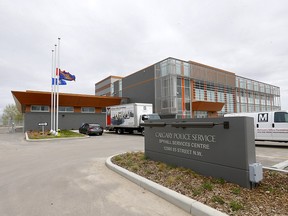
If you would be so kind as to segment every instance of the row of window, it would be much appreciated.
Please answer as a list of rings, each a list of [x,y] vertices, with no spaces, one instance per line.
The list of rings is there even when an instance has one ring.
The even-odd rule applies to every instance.
[[[278,107],[267,105],[263,105],[251,104],[247,104],[241,103],[243,104],[237,104],[237,112],[253,112],[268,111],[279,110],[280,108],[281,107],[276,108]]]
[[[247,89],[253,91],[259,92],[276,95],[280,95],[280,88],[278,87],[267,84],[241,77],[236,77],[236,87],[243,89]]]
[[[33,105],[32,104],[30,111],[33,112],[48,112],[50,111],[50,107],[49,106]],[[72,112],[70,113],[74,112],[74,107],[66,106],[59,106],[59,112]],[[81,113],[95,113],[95,107],[81,107]],[[106,108],[102,108],[102,113],[104,113],[106,112]]]

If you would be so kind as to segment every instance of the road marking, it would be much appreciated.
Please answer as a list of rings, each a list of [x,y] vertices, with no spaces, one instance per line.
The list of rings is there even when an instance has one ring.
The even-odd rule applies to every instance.
[[[286,169],[284,168],[288,167],[288,160],[284,161],[280,163],[274,165],[271,167],[278,169]]]
[[[268,158],[277,159],[281,159],[288,160],[288,158],[286,157],[278,157],[277,155],[277,157],[262,155],[256,155],[256,157],[261,157]]]

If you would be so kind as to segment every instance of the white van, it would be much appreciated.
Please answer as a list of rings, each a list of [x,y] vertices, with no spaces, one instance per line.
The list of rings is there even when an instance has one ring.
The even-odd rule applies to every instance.
[[[224,117],[236,117],[243,116],[252,117],[254,118],[255,136],[255,140],[281,141],[288,142],[288,112],[286,111],[271,111],[269,112],[245,113],[237,113],[225,114]]]

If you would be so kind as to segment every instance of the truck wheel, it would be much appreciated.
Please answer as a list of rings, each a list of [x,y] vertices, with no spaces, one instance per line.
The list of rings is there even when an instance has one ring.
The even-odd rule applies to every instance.
[[[141,132],[141,133],[144,137],[144,128]]]
[[[116,129],[116,133],[119,134],[123,134],[124,132],[124,130],[120,128],[118,129]]]

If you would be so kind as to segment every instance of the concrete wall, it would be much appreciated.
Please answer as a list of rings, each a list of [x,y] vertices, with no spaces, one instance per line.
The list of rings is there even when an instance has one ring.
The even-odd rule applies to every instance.
[[[90,123],[98,123],[105,128],[106,124],[106,117],[105,113],[90,113],[92,114],[84,113],[59,113],[59,121],[58,119],[59,126],[58,128],[63,130],[64,129],[71,129],[78,130],[81,125],[81,124],[85,122]],[[32,112],[28,113],[25,113],[24,118],[24,132],[30,130],[41,130],[42,128],[41,126],[37,126],[39,122],[47,122],[49,126],[45,126],[45,130],[50,130],[51,128],[51,120],[50,113]]]

